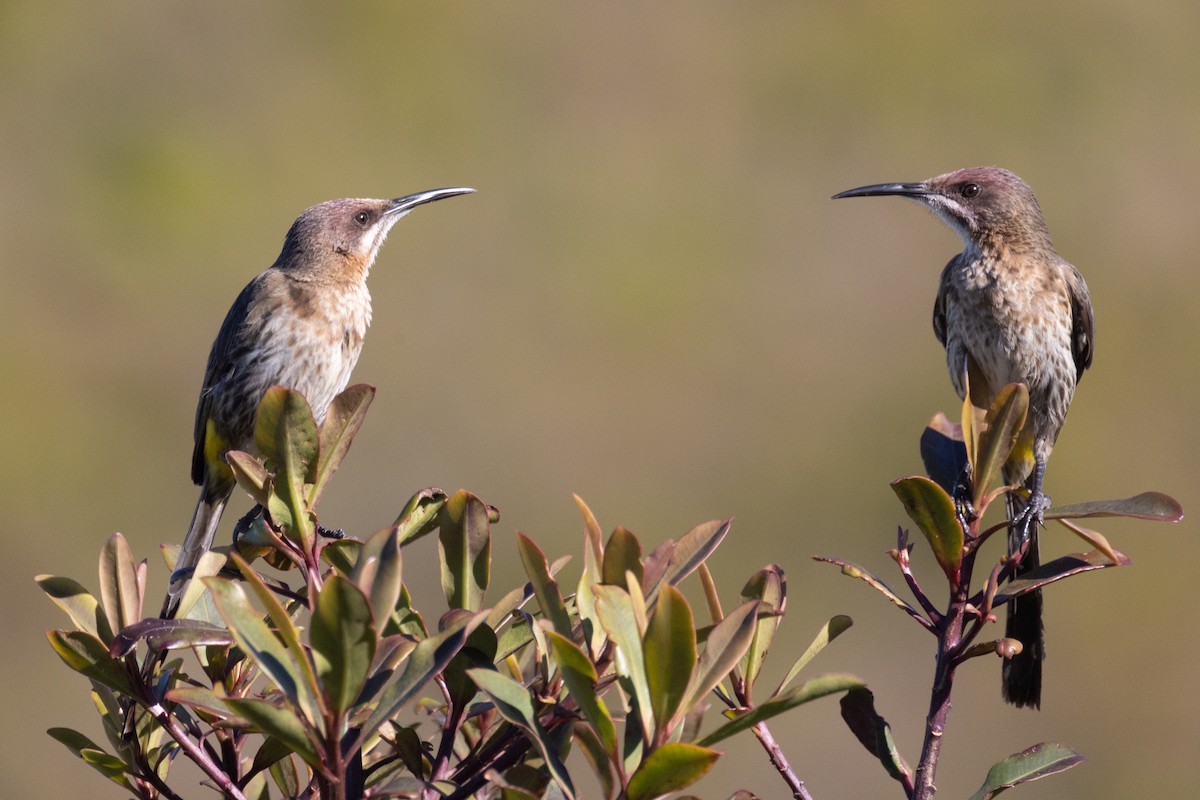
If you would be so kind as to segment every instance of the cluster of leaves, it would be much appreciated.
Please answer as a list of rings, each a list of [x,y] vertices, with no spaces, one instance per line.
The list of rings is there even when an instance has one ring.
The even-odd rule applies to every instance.
[[[987,624],[995,621],[994,612],[1020,595],[1037,591],[1057,581],[1097,569],[1128,565],[1132,562],[1109,544],[1104,536],[1077,523],[1079,519],[1094,517],[1127,517],[1155,521],[1179,521],[1183,512],[1176,500],[1157,492],[1146,492],[1126,499],[1088,502],[1046,509],[1043,519],[1056,521],[1094,549],[1061,557],[1013,577],[1029,545],[994,564],[981,588],[972,591],[976,555],[992,534],[1008,529],[1007,518],[984,525],[986,510],[1009,493],[1023,490],[1000,481],[1006,462],[1031,458],[1027,425],[1028,393],[1023,383],[1004,386],[985,413],[973,407],[967,393],[959,426],[937,415],[922,436],[922,453],[929,477],[911,476],[891,483],[906,512],[924,536],[946,580],[947,602],[939,609],[913,573],[907,532],[900,528],[896,547],[890,552],[917,604],[909,603],[863,567],[838,558],[818,558],[841,567],[844,574],[865,581],[937,639],[936,660],[923,748],[918,766],[914,772],[896,750],[888,723],[875,711],[872,693],[864,688],[850,690],[842,699],[843,716],[857,737],[903,788],[907,798],[929,799],[935,792],[934,778],[947,723],[955,670],[971,658],[992,654],[1008,659],[1020,652],[1022,643],[1009,638],[978,641]],[[1039,743],[992,766],[973,800],[986,800],[1004,789],[1068,769],[1083,760],[1078,753],[1060,744]]]
[[[179,620],[142,619],[147,570],[117,533],[100,554],[100,599],[71,579],[42,575],[40,585],[71,619],[75,629],[49,632],[50,642],[65,663],[89,679],[110,749],[66,728],[50,732],[70,750],[137,798],[180,797],[169,781],[171,763],[181,755],[194,762],[225,797],[526,798],[579,796],[564,759],[573,747],[582,752],[605,798],[649,799],[682,789],[706,773],[720,754],[713,745],[751,728],[794,793],[802,790],[765,725],[770,717],[816,698],[863,687],[852,675],[825,675],[797,685],[798,673],[825,644],[850,625],[844,616],[831,620],[766,700],[756,705],[751,694],[787,605],[783,570],[772,564],[749,578],[735,607],[724,613],[706,562],[729,532],[729,520],[705,523],[644,555],[637,536],[618,526],[606,540],[587,505],[578,500],[584,523],[582,573],[572,593],[564,593],[556,578],[567,559],[550,562],[534,540],[517,533],[517,547],[527,580],[487,606],[494,510],[467,492],[421,491],[408,502],[394,524],[363,541],[323,536],[314,512],[321,493],[344,457],[374,395],[371,388],[356,385],[337,398],[318,429],[302,396],[277,386],[265,395],[256,422],[257,457],[236,451],[227,456],[241,486],[263,509],[231,548],[219,548],[202,559],[182,597]],[[432,627],[413,605],[403,578],[403,548],[436,530],[445,611]],[[699,624],[678,584],[698,574],[712,624]],[[255,561],[300,575],[298,588],[253,567]],[[705,711],[715,698],[725,709],[719,724],[703,733]]]

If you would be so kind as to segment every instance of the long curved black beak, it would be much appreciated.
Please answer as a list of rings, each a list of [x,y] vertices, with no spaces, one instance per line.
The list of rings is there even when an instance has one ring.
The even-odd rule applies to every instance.
[[[852,197],[883,196],[904,196],[918,198],[935,193],[923,183],[885,183],[864,186],[847,190],[834,195],[830,199],[838,199]]]
[[[440,188],[419,192],[391,200],[391,204],[384,213],[388,215],[397,214],[401,215],[420,205],[451,197],[475,192],[474,188]]]

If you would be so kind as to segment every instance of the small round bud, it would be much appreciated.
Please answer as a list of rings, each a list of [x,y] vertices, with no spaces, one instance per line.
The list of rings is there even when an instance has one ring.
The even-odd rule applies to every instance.
[[[1008,660],[1020,654],[1023,650],[1023,646],[1020,641],[1012,638],[1004,638],[997,640],[995,647],[996,654],[1002,658]]]

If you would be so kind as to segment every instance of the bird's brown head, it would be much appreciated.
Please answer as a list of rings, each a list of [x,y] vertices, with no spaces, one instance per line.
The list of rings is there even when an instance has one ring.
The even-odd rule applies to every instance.
[[[893,195],[906,197],[920,202],[934,212],[956,231],[968,246],[1018,244],[1050,246],[1050,240],[1039,204],[1031,187],[1011,171],[995,167],[972,167],[959,170],[916,183],[897,183],[869,185],[838,193],[834,198]]]
[[[393,199],[342,199],[332,200],[310,207],[297,218],[287,233],[283,248],[275,266],[301,277],[333,277],[332,273],[350,274],[356,279],[365,278],[377,254],[393,225],[415,207],[437,200],[473,192],[471,188],[444,188],[425,191]]]

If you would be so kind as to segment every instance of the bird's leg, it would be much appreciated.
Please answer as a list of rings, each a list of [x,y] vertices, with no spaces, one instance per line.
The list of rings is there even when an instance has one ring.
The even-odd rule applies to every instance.
[[[959,523],[963,527],[964,531],[968,529],[971,522],[977,518],[972,499],[973,493],[973,480],[971,464],[969,460],[964,466],[952,488],[952,494]]]
[[[1039,456],[1035,458],[1035,464],[1032,476],[1030,496],[1023,511],[1013,520],[1015,529],[1020,531],[1021,542],[1027,541],[1036,530],[1036,526],[1043,524],[1043,513],[1050,504],[1050,500],[1042,491],[1045,468],[1045,459]]]

